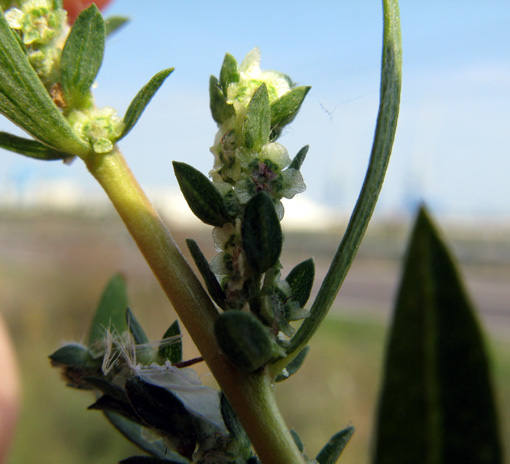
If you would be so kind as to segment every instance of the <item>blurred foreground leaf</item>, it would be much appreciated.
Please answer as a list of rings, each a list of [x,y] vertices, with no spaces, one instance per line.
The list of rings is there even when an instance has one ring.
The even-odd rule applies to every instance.
[[[407,255],[386,356],[385,369],[377,420],[377,433],[374,463],[379,464],[428,464],[443,463],[502,464],[502,460],[497,421],[487,358],[479,326],[451,256],[426,212],[423,208],[418,216]]]

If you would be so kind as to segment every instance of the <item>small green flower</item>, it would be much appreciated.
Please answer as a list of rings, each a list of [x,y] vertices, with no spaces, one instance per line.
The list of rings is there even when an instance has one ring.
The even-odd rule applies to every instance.
[[[68,121],[76,133],[84,140],[91,145],[92,149],[97,153],[102,154],[110,152],[113,148],[115,141],[122,135],[123,122],[114,109],[109,107],[102,108],[93,108],[82,111],[72,111],[68,117]]]

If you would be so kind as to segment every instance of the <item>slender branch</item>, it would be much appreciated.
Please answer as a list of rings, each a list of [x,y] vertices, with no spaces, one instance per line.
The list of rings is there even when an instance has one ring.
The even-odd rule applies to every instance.
[[[298,464],[304,461],[277,407],[269,376],[264,372],[256,374],[244,374],[228,363],[217,346],[214,333],[214,320],[219,315],[214,305],[178,248],[166,226],[136,181],[119,150],[115,148],[109,155],[92,155],[84,160],[90,172],[103,187],[128,229],[206,362],[240,419],[259,457],[264,464]]]

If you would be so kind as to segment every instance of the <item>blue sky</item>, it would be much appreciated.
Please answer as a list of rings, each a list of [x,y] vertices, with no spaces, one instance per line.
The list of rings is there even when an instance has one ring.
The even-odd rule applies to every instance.
[[[309,198],[345,210],[352,208],[364,175],[372,140],[378,102],[382,23],[379,0],[337,1],[270,1],[246,2],[220,1],[117,0],[104,15],[129,15],[131,23],[108,41],[105,61],[97,80],[96,100],[99,106],[114,106],[122,115],[134,94],[155,72],[167,67],[176,68],[130,135],[120,143],[127,160],[144,187],[176,186],[170,161],[186,161],[206,173],[213,165],[209,151],[216,129],[208,110],[208,75],[218,74],[225,51],[241,59],[255,45],[262,50],[262,69],[276,69],[290,75],[296,82],[313,86],[300,114],[281,140],[292,155],[307,143],[311,146],[303,168]],[[417,201],[425,200],[436,213],[449,215],[510,217],[510,1],[439,1],[401,1],[404,53],[404,70],[401,115],[392,160],[378,209],[380,215],[406,210]],[[70,166],[39,162],[2,151],[0,166],[0,183],[12,178],[26,186],[41,179],[69,178],[86,186],[92,192],[98,190],[79,161]],[[0,120],[0,130],[8,130],[9,124]]]

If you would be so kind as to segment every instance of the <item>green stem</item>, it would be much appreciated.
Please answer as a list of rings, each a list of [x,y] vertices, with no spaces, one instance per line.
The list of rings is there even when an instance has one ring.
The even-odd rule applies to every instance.
[[[297,464],[305,462],[295,444],[276,405],[270,378],[266,373],[255,374],[244,374],[229,364],[219,350],[214,336],[214,320],[219,315],[214,305],[178,248],[167,228],[133,176],[122,155],[118,149],[114,149],[109,155],[90,155],[84,160],[89,170],[104,189],[138,246],[176,311],[238,416],[263,464]]]

